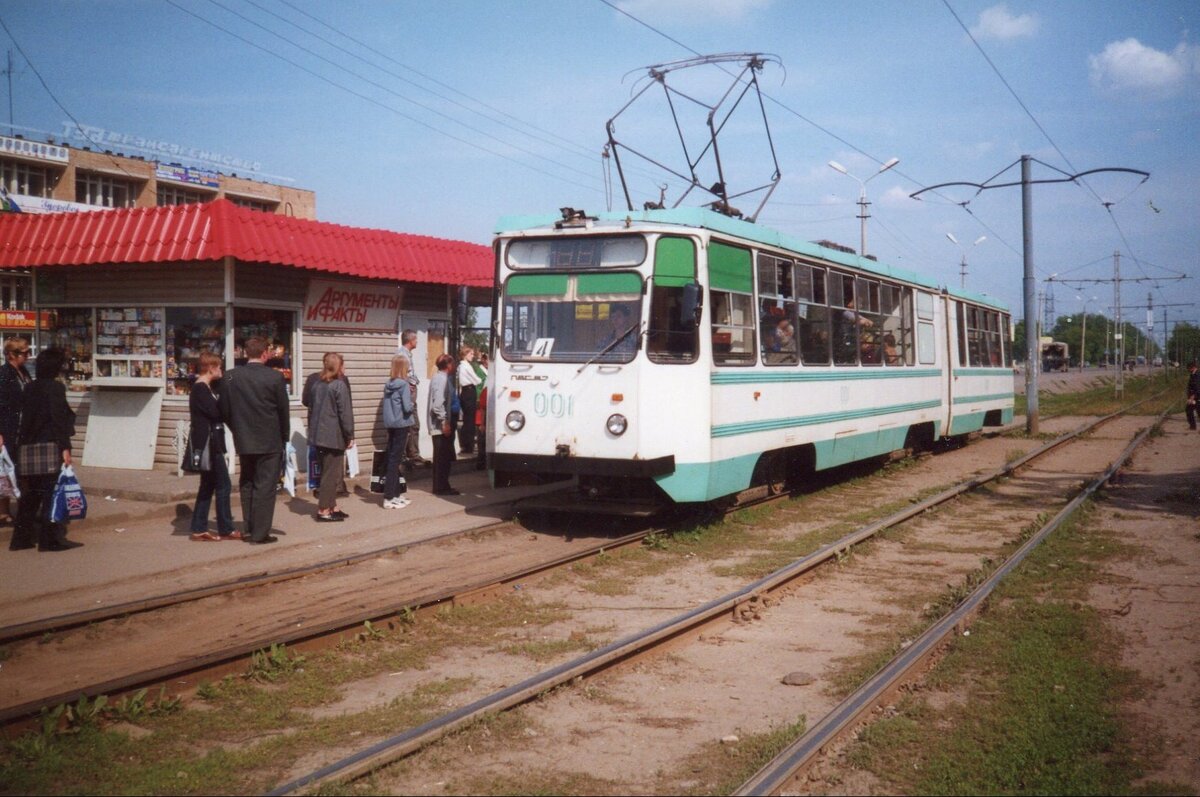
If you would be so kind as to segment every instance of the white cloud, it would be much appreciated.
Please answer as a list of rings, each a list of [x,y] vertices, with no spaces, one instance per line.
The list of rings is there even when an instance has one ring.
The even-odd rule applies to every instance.
[[[1145,45],[1135,38],[1129,38],[1122,41],[1109,43],[1101,54],[1088,56],[1091,81],[1098,89],[1154,97],[1165,97],[1175,94],[1190,80],[1200,74],[1200,47],[1182,42],[1170,54]]]
[[[621,9],[636,17],[650,21],[667,18],[680,22],[720,19],[730,20],[739,19],[772,4],[774,0],[622,0],[616,4]]]
[[[1036,15],[1030,14],[1012,15],[1005,4],[1000,4],[984,10],[980,15],[977,24],[970,29],[971,35],[978,39],[1006,40],[1034,36],[1039,26],[1039,21]]]
[[[883,193],[877,201],[882,205],[892,208],[902,208],[911,209],[914,205],[914,200],[910,197],[911,192],[899,186],[892,186]]]

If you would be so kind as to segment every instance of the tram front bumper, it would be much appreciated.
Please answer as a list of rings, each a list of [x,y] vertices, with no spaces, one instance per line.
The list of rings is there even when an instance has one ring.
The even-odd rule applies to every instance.
[[[670,474],[675,471],[675,460],[673,454],[652,459],[619,460],[615,459],[547,455],[487,453],[487,468],[496,471],[574,475],[588,475],[633,478],[648,478]]]

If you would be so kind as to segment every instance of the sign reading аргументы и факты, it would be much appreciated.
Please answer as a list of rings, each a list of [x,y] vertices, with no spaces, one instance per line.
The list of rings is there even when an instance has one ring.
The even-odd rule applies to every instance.
[[[363,283],[312,280],[309,285],[304,311],[304,324],[306,328],[369,332],[396,332],[403,289],[397,286],[377,287]]]

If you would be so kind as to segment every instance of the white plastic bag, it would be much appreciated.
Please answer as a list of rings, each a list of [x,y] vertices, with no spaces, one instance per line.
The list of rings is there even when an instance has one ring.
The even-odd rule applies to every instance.
[[[346,451],[346,457],[347,473],[349,478],[354,478],[358,476],[360,472],[360,467],[358,451],[356,443],[353,443]]]
[[[17,482],[14,464],[5,446],[0,446],[0,497],[20,498],[20,492]]]
[[[298,470],[297,453],[295,448],[292,443],[288,442],[285,447],[285,466],[283,484],[284,488],[291,497],[295,497],[296,493],[296,478]]]

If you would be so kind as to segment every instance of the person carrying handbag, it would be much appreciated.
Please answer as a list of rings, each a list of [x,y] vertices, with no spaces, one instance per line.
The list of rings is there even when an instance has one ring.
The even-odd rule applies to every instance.
[[[36,379],[22,394],[18,473],[21,484],[21,496],[16,527],[10,549],[32,548],[36,542],[39,551],[63,551],[79,547],[84,543],[66,540],[66,523],[52,523],[49,518],[52,497],[61,466],[72,464],[71,439],[75,432],[75,414],[67,404],[65,384],[58,379],[66,361],[66,353],[57,347],[41,351],[36,364]]]
[[[225,456],[226,452],[225,434],[217,395],[213,384],[219,384],[222,374],[222,357],[206,350],[200,353],[198,367],[199,374],[189,396],[190,431],[189,442],[191,447],[208,448],[208,469],[200,470],[200,480],[190,525],[191,541],[242,540],[242,534],[235,529],[231,505],[232,485]],[[217,534],[208,531],[209,508],[215,492]]]

